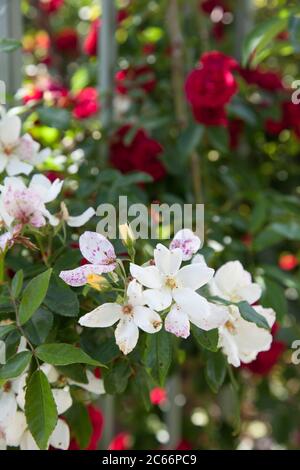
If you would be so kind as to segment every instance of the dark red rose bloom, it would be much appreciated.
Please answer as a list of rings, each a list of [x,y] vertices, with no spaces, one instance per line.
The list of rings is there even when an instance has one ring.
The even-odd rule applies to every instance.
[[[271,135],[278,135],[284,130],[284,126],[282,122],[278,122],[272,119],[267,119],[265,123],[265,128],[267,133]]]
[[[95,56],[97,55],[98,43],[98,36],[100,29],[101,23],[99,19],[97,19],[91,23],[90,28],[83,45],[83,49],[86,54],[90,56]]]
[[[196,120],[197,121],[208,126],[222,126],[226,127],[228,123],[225,107],[214,108],[206,107],[196,107],[192,109],[193,113]]]
[[[74,101],[75,105],[73,111],[73,116],[77,119],[85,119],[99,112],[100,108],[98,97],[98,93],[96,89],[92,87],[87,87],[82,90],[75,96]]]
[[[127,173],[133,171],[141,171],[150,174],[155,181],[159,180],[164,177],[166,173],[164,167],[158,158],[163,150],[160,144],[156,141],[150,138],[143,129],[137,130],[131,142],[127,145],[124,141],[126,135],[131,128],[131,125],[125,125],[116,133],[112,140],[110,151],[110,160],[112,165],[123,173]]]
[[[128,18],[129,14],[128,16],[128,11],[124,8],[122,9],[120,9],[117,13],[117,21],[119,25],[122,21],[123,21]]]
[[[117,434],[111,442],[108,448],[108,450],[129,450],[131,446],[131,435],[125,432],[121,433]]]
[[[24,104],[27,104],[33,101],[38,101],[43,99],[44,92],[38,88],[34,88],[22,97],[22,100]]]
[[[57,49],[60,51],[68,53],[76,53],[78,49],[78,35],[75,29],[71,28],[64,28],[64,29],[60,31],[57,35],[55,39],[55,44]]]
[[[260,352],[257,357],[256,360],[248,364],[241,365],[256,374],[261,375],[267,375],[278,361],[286,348],[285,343],[276,339],[275,336],[279,329],[279,324],[275,323],[272,329],[273,341],[269,350],[264,352]]]
[[[156,85],[156,81],[155,77],[154,72],[148,65],[141,65],[143,66],[131,67],[125,70],[121,70],[117,72],[115,78],[117,91],[121,94],[126,94],[130,91],[138,88],[143,89],[146,93],[150,93],[154,89]]]
[[[237,85],[232,71],[237,68],[237,63],[234,59],[223,54],[217,51],[212,51],[202,55],[199,63],[199,67],[193,70],[189,75],[186,81],[185,87],[187,99],[191,105],[196,120],[207,125],[226,125],[227,121],[224,106],[230,101],[232,97],[237,91]],[[206,111],[211,107],[211,112]]]
[[[289,271],[295,269],[299,264],[299,262],[296,256],[290,253],[291,254],[284,254],[280,256],[279,261],[279,265],[282,270]]]
[[[231,119],[229,122],[228,126],[230,141],[230,148],[234,150],[238,147],[239,142],[241,133],[242,133],[244,126],[244,122],[240,119]]]
[[[242,242],[245,246],[250,247],[252,245],[253,241],[253,237],[250,233],[246,233],[242,236],[241,240]]]
[[[230,11],[225,2],[226,1],[220,0],[203,0],[200,4],[200,6],[203,12],[210,15],[214,9],[218,7],[223,9],[223,10],[227,12]]]
[[[216,41],[220,41],[224,38],[225,32],[225,25],[221,22],[217,22],[219,23],[215,23],[212,28],[212,35]]]
[[[284,129],[290,128],[291,129],[295,132],[296,136],[300,139],[300,106],[291,102],[284,102],[282,106],[283,112],[282,124]]]
[[[53,13],[59,10],[62,6],[64,2],[64,0],[40,0],[39,3],[40,8],[46,12],[47,13]]]
[[[153,405],[159,405],[165,403],[167,399],[167,393],[165,388],[158,387],[154,387],[150,392],[150,400]]]
[[[92,427],[92,434],[88,446],[82,450],[97,450],[99,441],[100,441],[103,429],[104,421],[102,412],[98,409],[91,405],[87,407]],[[69,450],[80,450],[79,446],[75,439],[72,439],[70,443]]]
[[[156,45],[153,43],[148,43],[144,45],[142,49],[143,54],[148,55],[154,54],[154,53],[156,49]]]
[[[178,443],[178,444],[176,448],[176,450],[192,450],[192,446],[191,445],[187,440],[183,439]]]
[[[283,90],[284,88],[282,83],[282,79],[278,73],[271,71],[265,71],[258,68],[253,70],[240,68],[239,72],[244,79],[249,84],[253,84],[258,86],[263,89],[271,91],[276,91]]]
[[[47,171],[45,174],[45,175],[51,182],[52,183],[57,179],[63,180],[64,179],[64,175],[60,172],[56,171]]]

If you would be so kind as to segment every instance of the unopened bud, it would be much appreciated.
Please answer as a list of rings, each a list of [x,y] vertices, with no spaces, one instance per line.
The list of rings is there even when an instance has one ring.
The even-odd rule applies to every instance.
[[[123,224],[119,226],[119,231],[123,244],[127,247],[133,246],[135,239],[133,232],[129,224]]]
[[[95,274],[91,274],[87,276],[87,284],[94,289],[100,291],[108,290],[110,287],[110,285],[106,278],[100,275]]]

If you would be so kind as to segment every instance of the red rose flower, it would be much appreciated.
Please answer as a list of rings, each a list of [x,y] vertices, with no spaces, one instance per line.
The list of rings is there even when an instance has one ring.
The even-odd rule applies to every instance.
[[[214,51],[203,54],[199,63],[199,67],[193,70],[189,75],[186,81],[185,89],[187,98],[192,108],[196,121],[209,125],[226,125],[227,121],[224,107],[231,99],[237,90],[237,85],[234,77],[232,71],[237,68],[237,64],[235,60],[217,51]]]
[[[103,427],[104,421],[102,413],[100,410],[91,405],[87,407],[92,427],[92,434],[88,446],[83,449],[86,450],[97,450],[99,441],[101,438]],[[80,450],[80,448],[76,440],[77,439],[72,439],[70,443],[69,450]]]
[[[49,171],[45,173],[45,175],[51,182],[52,183],[57,179],[63,180],[64,179],[64,175],[60,172],[56,171]]]
[[[286,344],[281,341],[275,339],[275,336],[279,328],[279,324],[275,323],[272,329],[273,341],[269,350],[264,352],[260,352],[257,356],[256,360],[248,364],[241,365],[256,374],[261,375],[267,375],[278,361],[281,356],[286,348]]]
[[[47,13],[53,13],[59,10],[62,6],[64,2],[64,0],[40,0],[39,3],[40,8],[46,12]]]
[[[289,271],[294,269],[298,266],[299,262],[296,256],[292,254],[283,254],[285,255],[281,255],[279,259],[279,265],[282,270]]]
[[[135,67],[130,67],[125,70],[121,70],[117,72],[115,77],[117,90],[121,94],[126,94],[130,91],[138,88],[143,89],[146,93],[150,93],[154,89],[156,85],[156,81],[155,76],[153,71],[150,67],[146,65]]]
[[[229,11],[229,10],[224,1],[220,0],[205,0],[201,2],[200,6],[203,12],[209,15],[211,14],[214,9],[218,7],[223,9],[223,11]]]
[[[112,140],[110,151],[110,160],[113,166],[118,169],[123,173],[127,173],[133,171],[141,171],[150,174],[153,178],[156,181],[164,177],[166,172],[162,164],[159,160],[159,156],[163,150],[160,144],[156,141],[150,138],[143,129],[138,129],[128,146],[124,141],[126,135],[131,128],[131,125],[125,125],[116,133]]]
[[[165,403],[167,399],[167,393],[165,389],[166,388],[156,387],[150,391],[150,400],[153,405],[159,405]]]
[[[271,91],[276,91],[283,90],[284,88],[282,83],[282,79],[278,73],[271,71],[265,71],[258,68],[254,69],[256,70],[244,69],[240,68],[239,72],[244,79],[248,84],[254,84],[258,86],[263,89]]]
[[[283,112],[282,124],[284,129],[289,128],[293,130],[298,138],[300,139],[300,106],[291,102],[284,102],[282,106]]]
[[[93,21],[90,26],[90,29],[86,38],[83,45],[83,49],[86,54],[90,56],[95,56],[97,55],[98,43],[98,35],[100,28],[101,24],[99,19]]]
[[[38,101],[43,99],[43,91],[37,88],[35,88],[31,90],[22,97],[22,100],[25,105],[33,101]]]
[[[72,53],[77,52],[78,46],[78,36],[76,30],[72,28],[64,28],[64,29],[60,31],[57,35],[55,39],[55,44],[57,49],[62,52],[68,53]]]
[[[178,443],[178,444],[175,450],[192,450],[192,446],[191,445],[187,440],[183,439]]]
[[[278,122],[272,119],[267,119],[265,123],[265,128],[267,133],[271,135],[279,135],[284,129],[284,124],[283,126],[282,122]]]
[[[131,446],[131,435],[125,432],[121,433],[117,434],[111,442],[108,448],[108,450],[129,450]]]
[[[96,89],[91,87],[87,87],[80,91],[75,97],[74,101],[75,105],[73,111],[73,116],[77,119],[85,119],[99,112],[100,108],[98,97],[98,93]]]
[[[225,25],[221,22],[219,22],[214,24],[212,30],[212,34],[215,40],[219,42],[220,41],[224,38],[225,32]]]

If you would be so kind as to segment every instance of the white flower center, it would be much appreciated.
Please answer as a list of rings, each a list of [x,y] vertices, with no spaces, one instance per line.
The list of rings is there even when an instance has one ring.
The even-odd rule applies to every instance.
[[[128,305],[124,305],[122,309],[123,314],[126,315],[132,315],[133,311],[133,309],[132,305],[126,304]]]
[[[165,286],[171,289],[174,289],[178,287],[178,285],[176,279],[170,276],[167,276],[165,279]]]

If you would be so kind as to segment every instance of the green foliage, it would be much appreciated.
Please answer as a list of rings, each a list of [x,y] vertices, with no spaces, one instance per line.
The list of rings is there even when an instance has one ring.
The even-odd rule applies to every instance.
[[[32,375],[27,385],[25,399],[25,411],[28,427],[31,433],[40,449],[47,449],[49,439],[56,426],[57,420],[57,408],[52,393],[50,385],[43,371],[37,370]]]
[[[52,269],[48,269],[48,270],[39,275],[31,280],[25,288],[22,297],[20,304],[19,311],[19,320],[21,325],[25,324],[32,316],[35,313],[42,303],[45,297],[47,292]]]

